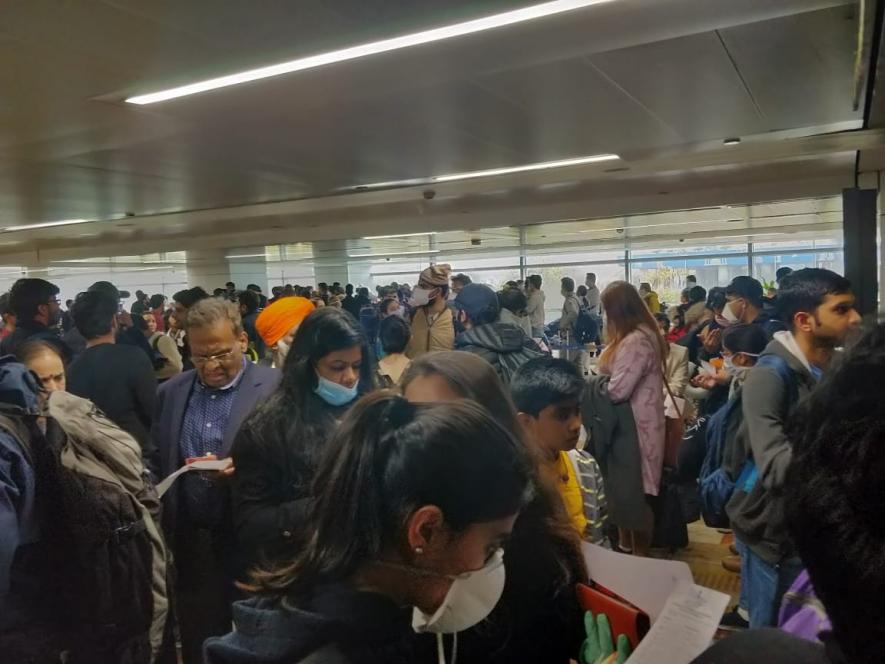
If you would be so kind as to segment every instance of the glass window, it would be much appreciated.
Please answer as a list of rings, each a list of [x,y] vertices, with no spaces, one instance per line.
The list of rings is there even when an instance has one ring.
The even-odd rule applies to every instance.
[[[591,272],[597,275],[597,285],[600,290],[613,281],[625,279],[624,261],[616,263],[573,265],[548,265],[537,267],[527,267],[525,275],[539,274],[542,278],[542,290],[545,295],[545,310],[546,324],[561,318],[564,299],[561,293],[561,279],[567,277],[573,278],[576,288],[585,283],[586,274]]]
[[[828,269],[840,274],[844,274],[844,253],[840,248],[829,251],[816,251],[776,254],[753,255],[754,277],[766,284],[772,284],[775,280],[777,270],[783,267],[789,267],[796,270],[808,267],[814,267]]]
[[[708,258],[704,257],[631,262],[631,281],[638,287],[640,283],[647,282],[657,293],[662,304],[667,306],[679,304],[680,292],[685,288],[687,276],[694,275],[697,279],[697,283],[707,289],[728,284],[734,277],[748,274],[749,268],[746,254],[740,255]]]

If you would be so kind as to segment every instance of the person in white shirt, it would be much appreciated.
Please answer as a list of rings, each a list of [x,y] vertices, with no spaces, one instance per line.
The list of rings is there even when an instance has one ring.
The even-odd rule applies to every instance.
[[[541,275],[530,275],[526,280],[526,287],[527,301],[526,312],[530,319],[532,333],[531,336],[535,338],[545,338],[544,330],[545,324],[545,293],[541,290],[542,282]]]
[[[601,314],[600,307],[601,296],[600,291],[596,284],[597,277],[595,273],[586,273],[585,284],[587,288],[586,298],[590,313],[595,316],[600,315]]]

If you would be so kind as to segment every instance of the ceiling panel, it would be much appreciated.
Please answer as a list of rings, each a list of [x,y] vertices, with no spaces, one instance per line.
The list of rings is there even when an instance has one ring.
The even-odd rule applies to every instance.
[[[861,112],[852,110],[853,90],[854,43],[857,30],[856,6],[845,6],[726,29],[721,32],[722,39],[763,113],[768,131],[799,125],[823,125],[851,118],[861,119]]]
[[[589,60],[623,89],[679,134],[684,142],[715,139],[763,132],[765,127],[743,85],[739,76],[716,34],[706,33],[589,56]]]

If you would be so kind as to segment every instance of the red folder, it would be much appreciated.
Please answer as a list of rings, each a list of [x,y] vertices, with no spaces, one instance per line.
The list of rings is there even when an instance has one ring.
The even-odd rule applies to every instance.
[[[631,649],[635,649],[641,640],[650,629],[650,620],[647,614],[599,584],[591,582],[591,586],[577,583],[576,590],[579,603],[583,611],[591,611],[595,616],[602,612],[608,617],[613,636],[614,643],[620,634],[626,634],[630,641]]]

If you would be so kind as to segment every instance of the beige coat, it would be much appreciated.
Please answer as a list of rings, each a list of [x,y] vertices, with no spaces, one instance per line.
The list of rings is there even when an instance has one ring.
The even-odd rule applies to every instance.
[[[413,317],[411,327],[411,338],[405,354],[411,359],[415,359],[425,353],[433,351],[453,350],[455,336],[452,310],[447,307],[435,318],[432,324],[428,324],[426,307],[420,307]]]

